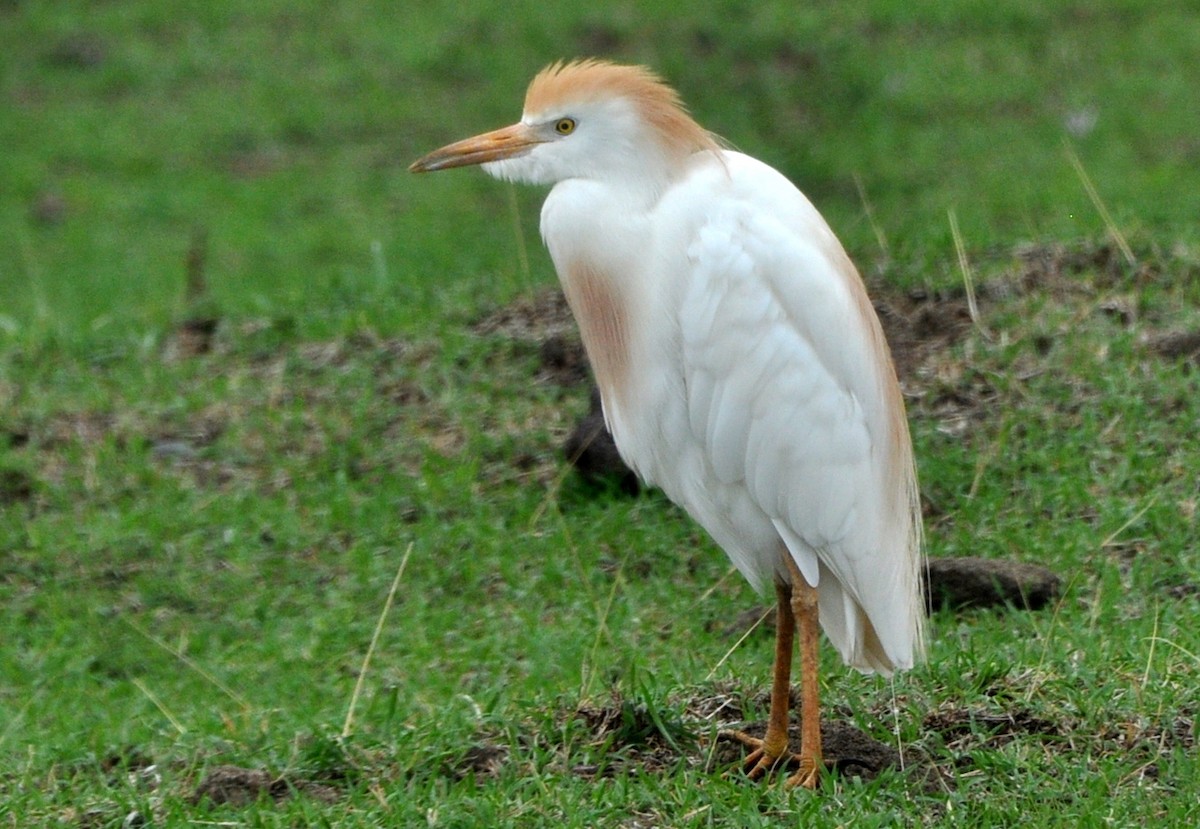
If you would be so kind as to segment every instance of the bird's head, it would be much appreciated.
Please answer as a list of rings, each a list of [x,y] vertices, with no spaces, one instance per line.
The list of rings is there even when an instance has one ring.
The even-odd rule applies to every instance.
[[[647,183],[669,177],[694,152],[718,149],[717,141],[688,115],[675,91],[645,67],[620,65],[598,60],[582,60],[569,63],[555,63],[538,73],[528,88],[522,118],[516,124],[446,145],[414,162],[409,169],[415,173],[479,164],[492,176],[535,184],[551,184],[574,177]]]

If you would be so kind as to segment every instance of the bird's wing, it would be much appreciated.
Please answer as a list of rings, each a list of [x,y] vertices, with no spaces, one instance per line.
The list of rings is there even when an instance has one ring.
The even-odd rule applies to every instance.
[[[887,478],[891,451],[881,372],[892,372],[873,321],[862,316],[872,312],[857,277],[829,229],[797,192],[799,209],[774,213],[737,199],[712,212],[694,233],[687,251],[692,267],[680,312],[690,428],[705,450],[715,475],[726,485],[741,482],[757,506],[769,516],[809,582],[817,585],[822,564],[860,605],[885,582],[895,578],[885,560],[902,556],[877,549],[889,514],[895,513]]]

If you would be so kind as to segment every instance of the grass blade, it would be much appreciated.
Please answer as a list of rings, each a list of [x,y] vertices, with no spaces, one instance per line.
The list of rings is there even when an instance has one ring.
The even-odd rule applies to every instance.
[[[1069,143],[1064,140],[1064,151],[1069,161],[1076,173],[1086,193],[1102,219],[1108,234],[1121,252],[1123,257],[1131,268],[1137,266],[1137,261],[1125,237],[1116,224],[1077,155]]]
[[[373,654],[375,650],[388,614],[393,604],[395,595],[413,548],[413,543],[410,543],[400,563],[386,598],[384,606],[378,618],[372,637],[360,668],[348,708],[341,735],[343,739],[347,738],[352,730],[354,716]]]

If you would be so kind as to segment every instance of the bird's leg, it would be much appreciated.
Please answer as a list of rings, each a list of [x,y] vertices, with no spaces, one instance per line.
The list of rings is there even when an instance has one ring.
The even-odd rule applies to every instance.
[[[790,556],[785,556],[791,572],[792,582],[790,609],[799,628],[799,644],[801,667],[801,746],[799,755],[800,769],[787,780],[787,787],[798,786],[811,789],[816,787],[823,762],[821,741],[818,673],[818,596],[816,588],[809,585]]]
[[[731,736],[753,749],[743,763],[750,779],[757,779],[773,769],[788,752],[788,724],[790,708],[790,678],[795,626],[791,602],[791,587],[785,583],[776,583],[777,601],[776,641],[769,715],[766,732],[762,738],[756,738],[739,731],[731,732]]]
[[[751,779],[756,779],[770,771],[788,755],[788,731],[791,707],[790,686],[794,646],[795,618],[791,599],[792,591],[790,585],[777,583],[777,623],[773,675],[767,728],[759,748],[746,758],[745,766]]]
[[[819,623],[817,590],[807,583],[789,552],[782,554],[792,583],[776,583],[778,605],[775,658],[770,710],[766,732],[761,739],[737,730],[725,733],[753,750],[744,760],[748,776],[756,780],[784,762],[797,761],[800,769],[787,779],[786,787],[800,786],[811,789],[816,787],[823,764],[820,725],[818,666]],[[793,646],[797,625],[800,633],[801,681],[801,746],[798,755],[788,751],[788,724],[790,708],[790,681]]]

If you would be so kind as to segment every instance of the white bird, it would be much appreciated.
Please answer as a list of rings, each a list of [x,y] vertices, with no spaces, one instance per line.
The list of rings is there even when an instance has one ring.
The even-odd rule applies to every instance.
[[[674,91],[646,68],[592,60],[552,64],[532,79],[519,123],[439,148],[410,166],[416,173],[476,164],[497,178],[552,186],[541,212],[541,231],[581,334],[600,391],[606,420],[624,461],[649,484],[658,486],[707,530],[757,591],[774,584],[778,603],[775,660],[768,727],[762,740],[737,731],[734,736],[752,748],[745,767],[755,779],[787,760],[800,762],[787,784],[815,787],[822,767],[817,676],[817,620],[848,666],[885,675],[912,666],[923,650],[922,533],[915,469],[904,404],[887,345],[859,274],[829,226],[802,193],[771,166],[723,146],[691,118]],[[801,663],[801,743],[798,755],[788,748],[789,689],[795,627],[799,626]]]

